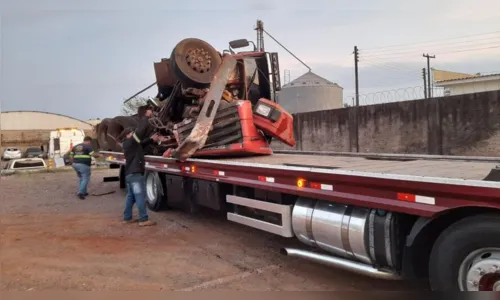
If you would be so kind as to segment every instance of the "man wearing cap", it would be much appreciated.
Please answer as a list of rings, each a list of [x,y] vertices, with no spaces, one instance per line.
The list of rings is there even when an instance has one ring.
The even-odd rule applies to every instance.
[[[146,136],[149,123],[149,119],[152,115],[152,110],[150,107],[141,119],[138,126],[135,130],[129,129],[124,130],[119,139],[124,141],[122,143],[126,161],[125,170],[125,179],[127,187],[127,193],[124,213],[123,218],[123,223],[133,223],[138,221],[139,226],[152,226],[157,224],[150,220],[147,213],[145,199],[145,182],[144,178],[145,166],[144,149],[142,148],[152,142],[157,142],[159,139],[157,133],[150,137]],[[133,220],[132,213],[134,202],[137,206],[139,211],[139,218],[137,221]]]
[[[94,153],[92,146],[92,138],[87,135],[84,139],[83,143],[78,144],[71,149],[70,154],[70,159],[73,168],[77,174],[79,181],[79,186],[77,194],[78,198],[82,200],[88,195],[87,191],[87,187],[90,180],[91,172],[91,168],[92,156],[97,157],[100,155]]]

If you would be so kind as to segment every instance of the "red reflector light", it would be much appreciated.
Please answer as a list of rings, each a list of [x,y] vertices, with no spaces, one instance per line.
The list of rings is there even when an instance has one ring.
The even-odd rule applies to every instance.
[[[397,199],[402,201],[415,202],[416,200],[416,195],[412,194],[402,193],[397,193]]]
[[[311,188],[316,189],[321,189],[321,185],[320,183],[312,182],[311,181],[310,186]]]
[[[275,182],[275,178],[273,177],[262,176],[258,176],[258,180],[261,181],[270,183],[274,183]]]

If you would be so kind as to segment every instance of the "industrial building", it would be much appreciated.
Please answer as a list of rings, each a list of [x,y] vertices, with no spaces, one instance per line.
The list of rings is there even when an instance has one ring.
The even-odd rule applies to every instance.
[[[67,116],[53,113],[34,111],[8,111],[0,113],[0,152],[6,147],[18,147],[23,150],[28,147],[39,147],[48,143],[50,131],[60,128],[75,128],[84,130],[87,135],[93,135],[93,127],[90,123]]]
[[[500,73],[494,74],[482,75],[478,73],[476,74],[466,74],[432,69],[435,81],[434,86],[435,87],[445,88],[443,92],[444,96],[452,96],[466,94],[500,90]]]
[[[102,120],[98,118],[96,119],[90,119],[87,121],[85,121],[95,127],[96,126],[102,121]]]
[[[343,108],[343,88],[338,85],[310,71],[309,71],[289,83],[284,85],[278,95],[278,102],[285,110],[291,113],[296,113],[317,111]]]

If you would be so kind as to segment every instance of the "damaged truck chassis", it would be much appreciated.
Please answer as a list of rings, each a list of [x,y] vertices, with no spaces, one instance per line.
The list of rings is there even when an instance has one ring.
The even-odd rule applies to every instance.
[[[163,137],[161,144],[151,145],[146,149],[146,153],[175,158],[182,161],[190,157],[208,157],[266,155],[273,154],[269,145],[272,139],[278,140],[289,146],[295,146],[293,131],[293,117],[277,104],[275,97],[280,88],[278,59],[277,54],[257,51],[234,53],[219,53],[210,44],[198,39],[191,38],[180,41],[173,50],[169,59],[165,59],[155,64],[158,92],[156,99],[150,99],[149,103],[139,108],[137,114],[104,119],[97,128],[98,141],[101,150],[122,151],[120,135],[127,127],[136,128],[147,107],[154,111],[146,131],[151,134],[156,133]]]

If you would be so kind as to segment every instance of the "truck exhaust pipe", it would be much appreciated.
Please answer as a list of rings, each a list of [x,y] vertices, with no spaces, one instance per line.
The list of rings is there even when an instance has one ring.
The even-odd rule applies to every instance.
[[[338,268],[374,278],[378,279],[391,280],[399,280],[402,278],[400,276],[394,273],[388,271],[384,271],[377,269],[365,264],[355,262],[345,259],[339,258],[332,256],[321,254],[303,250],[290,248],[282,248],[280,251],[281,254],[294,257],[298,257],[310,260],[317,263]]]

